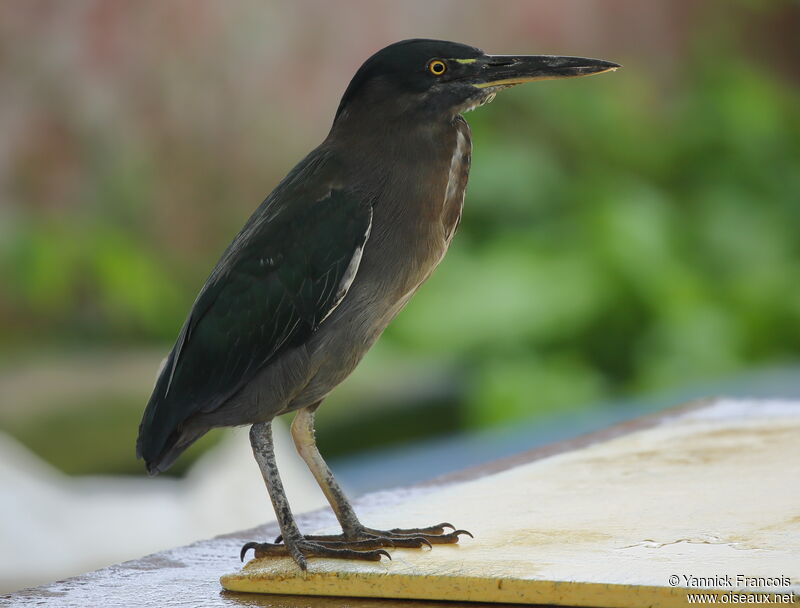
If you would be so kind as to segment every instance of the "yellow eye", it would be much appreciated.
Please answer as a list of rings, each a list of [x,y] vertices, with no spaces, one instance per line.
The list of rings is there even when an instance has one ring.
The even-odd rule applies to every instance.
[[[431,61],[428,65],[428,71],[432,74],[436,76],[440,76],[446,71],[447,67],[445,63],[440,60],[436,59]]]

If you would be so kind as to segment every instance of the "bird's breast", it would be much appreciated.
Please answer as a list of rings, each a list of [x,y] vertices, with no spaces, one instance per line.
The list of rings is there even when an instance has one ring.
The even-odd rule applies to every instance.
[[[471,158],[471,142],[468,124],[459,116],[447,133],[442,135],[440,154],[430,165],[421,180],[427,184],[408,207],[409,214],[417,220],[412,229],[415,233],[411,240],[416,243],[414,252],[418,274],[412,278],[408,286],[412,294],[422,282],[426,280],[441,261],[446,253],[460,223]]]
[[[360,273],[362,279],[373,284],[384,299],[384,305],[391,308],[390,316],[396,313],[414,292],[431,274],[443,258],[460,222],[471,157],[471,142],[468,124],[461,117],[439,130],[432,130],[426,139],[413,146],[392,165],[386,168],[386,184],[375,206],[372,233],[366,245]]]
[[[460,222],[465,192],[471,160],[471,145],[469,129],[464,120],[459,116],[460,121],[456,129],[456,140],[450,162],[446,187],[442,204],[441,219],[446,244],[445,252]]]
[[[316,373],[298,403],[309,404],[322,397],[349,374],[364,354],[442,260],[460,221],[470,162],[471,148],[468,125],[460,118],[427,149],[422,145],[405,154],[394,154],[393,163],[386,163],[386,154],[381,159],[381,164],[371,164],[375,160],[364,157],[364,170],[383,177],[381,187],[375,197],[372,226],[355,278],[340,305],[321,326],[307,347]]]

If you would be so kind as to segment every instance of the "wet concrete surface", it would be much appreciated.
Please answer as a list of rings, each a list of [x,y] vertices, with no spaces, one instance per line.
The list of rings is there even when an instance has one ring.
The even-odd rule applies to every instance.
[[[277,526],[272,524],[198,542],[109,567],[77,577],[14,593],[0,596],[0,606],[41,606],[45,607],[98,606],[164,606],[227,606],[317,607],[328,606],[376,607],[411,606],[419,608],[455,605],[451,603],[409,600],[391,600],[243,594],[223,591],[219,581],[221,575],[240,569],[239,552],[244,542],[271,540],[278,534]],[[679,415],[709,409],[710,402],[700,402],[664,411],[654,415],[617,425],[590,435],[546,446],[500,461],[493,462],[418,486],[374,493],[361,498],[355,505],[358,512],[375,513],[391,511],[396,502],[423,500],[427,494],[440,490],[443,486],[481,477],[525,463],[573,450],[643,429],[661,425]],[[299,516],[298,523],[304,532],[334,532],[337,527],[332,513],[326,509]],[[131,525],[147,526],[146,520]]]
[[[189,606],[206,608],[250,606],[281,608],[317,608],[334,606],[358,608],[389,608],[397,606],[411,606],[418,608],[454,605],[448,602],[288,596],[224,592],[219,581],[219,576],[240,568],[239,553],[243,543],[253,540],[273,540],[278,534],[277,524],[271,524],[202,541],[105,568],[76,577],[38,587],[0,596],[0,606],[24,607],[28,606],[60,608],[69,607],[154,607],[169,608]],[[423,495],[434,490],[437,486],[377,493],[356,502],[357,509],[389,508],[394,498],[408,499],[409,494]],[[298,523],[303,530],[335,529],[336,521],[329,509],[298,516]],[[477,606],[503,606],[498,604],[473,604]]]

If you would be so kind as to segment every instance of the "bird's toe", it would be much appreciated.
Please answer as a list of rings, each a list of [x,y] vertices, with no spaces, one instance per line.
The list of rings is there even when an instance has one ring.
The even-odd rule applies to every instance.
[[[304,556],[311,557],[322,557],[338,559],[351,559],[367,561],[380,561],[381,557],[384,556],[391,560],[390,554],[385,550],[378,548],[368,548],[373,546],[369,542],[363,543],[356,542],[352,543],[343,542],[334,547],[337,543],[331,543],[317,542],[304,540],[297,544],[297,548]]]
[[[276,557],[283,557],[290,556],[303,571],[307,569],[307,557],[321,557],[339,559],[351,559],[371,561],[379,561],[384,556],[391,559],[389,553],[380,547],[391,546],[378,539],[366,538],[368,539],[343,541],[335,540],[312,540],[305,537],[301,539],[286,543],[266,543],[248,542],[241,548],[240,557],[243,561],[248,551],[253,549],[255,558]]]
[[[433,544],[447,544],[458,543],[460,535],[473,536],[468,530],[459,529],[448,523],[443,523],[432,526],[419,528],[410,528],[406,529],[396,528],[389,530],[380,530],[365,528],[363,532],[369,535],[390,540],[394,546],[413,547],[421,547],[420,539],[429,546]],[[445,528],[450,528],[452,532],[445,532]]]
[[[446,528],[449,528],[455,532],[456,528],[453,524],[446,522],[442,523],[433,525],[428,527],[412,528],[402,529],[404,528],[395,528],[388,531],[393,534],[412,535],[416,534],[425,535],[440,535],[444,534]]]

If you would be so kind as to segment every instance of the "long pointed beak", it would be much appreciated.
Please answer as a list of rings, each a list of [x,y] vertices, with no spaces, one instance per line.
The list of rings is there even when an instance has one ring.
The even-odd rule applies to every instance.
[[[507,87],[527,82],[549,79],[577,77],[601,73],[618,69],[620,65],[616,63],[604,60],[578,57],[541,55],[531,56],[508,56],[496,55],[487,57],[480,74],[473,84],[476,88],[501,87]]]

